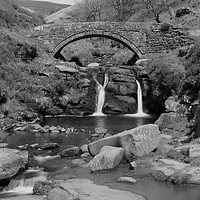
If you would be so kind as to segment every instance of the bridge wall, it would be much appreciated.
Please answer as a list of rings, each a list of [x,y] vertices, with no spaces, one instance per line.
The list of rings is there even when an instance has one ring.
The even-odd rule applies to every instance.
[[[193,39],[190,37],[188,32],[179,26],[171,25],[167,31],[161,31],[161,24],[139,23],[135,23],[129,22],[125,23],[109,22],[95,22],[91,23],[70,23],[63,25],[47,25],[41,26],[35,31],[34,36],[44,41],[48,45],[49,45],[53,54],[60,51],[64,46],[72,42],[86,37],[101,36],[111,38],[121,42],[127,44],[126,46],[139,55],[139,57],[146,54],[167,52],[182,46],[189,45],[193,43]]]

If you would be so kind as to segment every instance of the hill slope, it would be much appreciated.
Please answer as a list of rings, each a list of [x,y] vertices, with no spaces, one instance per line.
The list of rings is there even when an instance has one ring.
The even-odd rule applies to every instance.
[[[70,6],[71,5],[63,4],[59,4],[50,2],[42,1],[23,0],[14,0],[14,2],[15,2],[19,5],[25,8],[26,8],[30,9],[43,16],[47,16],[58,11],[62,9]]]
[[[43,19],[35,14],[31,13],[28,11],[13,3],[13,1],[9,0],[1,0],[0,3],[0,27],[12,29],[15,28],[30,28],[38,25],[43,23]]]

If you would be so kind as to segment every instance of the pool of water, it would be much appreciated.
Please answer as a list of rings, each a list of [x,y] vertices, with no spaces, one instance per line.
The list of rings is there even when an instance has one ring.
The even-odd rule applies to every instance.
[[[42,125],[56,126],[60,126],[65,128],[69,128],[74,127],[75,129],[82,130],[90,131],[96,128],[104,128],[115,133],[121,132],[138,126],[150,123],[154,123],[156,119],[154,116],[140,117],[116,116],[90,116],[86,117],[64,117],[46,118],[42,123]],[[62,146],[74,145],[79,146],[89,143],[92,139],[90,134],[87,132],[81,131],[77,134],[52,134],[36,133],[25,131],[27,132],[19,132],[12,135],[7,138],[5,142],[9,143],[10,147],[14,147],[27,144],[29,145],[37,143],[41,144],[50,142],[54,142],[59,144]]]
[[[136,117],[126,116],[120,115],[122,116],[95,116],[75,117],[66,117],[46,118],[43,124],[54,125],[56,126],[59,125],[66,128],[69,127],[73,127],[77,129],[94,130],[92,129],[99,128],[103,128],[107,129],[116,133],[133,128],[139,126],[150,123],[154,123],[156,119],[156,117],[149,115],[145,117]]]

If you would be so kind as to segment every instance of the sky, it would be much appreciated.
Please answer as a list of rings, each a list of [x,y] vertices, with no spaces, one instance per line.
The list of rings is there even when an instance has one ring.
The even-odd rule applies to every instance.
[[[45,1],[57,3],[64,4],[74,5],[77,1],[77,0],[35,0],[38,1]],[[79,1],[81,0],[78,0]]]

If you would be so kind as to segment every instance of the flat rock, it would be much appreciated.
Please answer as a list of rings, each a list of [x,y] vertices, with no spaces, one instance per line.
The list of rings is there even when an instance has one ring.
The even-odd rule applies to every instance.
[[[136,183],[137,181],[131,177],[120,177],[118,180],[118,182],[125,182],[132,183]]]
[[[0,180],[13,177],[13,176],[17,174],[20,169],[24,169],[26,164],[27,164],[28,160],[28,151],[21,151],[14,149],[4,148],[0,148]]]
[[[123,200],[145,200],[142,196],[132,193],[128,191],[113,189],[110,188],[106,186],[97,185],[92,182],[92,181],[85,179],[70,179],[60,184],[59,188],[61,188],[66,191],[68,191],[71,195],[72,199],[77,199],[75,198],[82,200],[118,200],[116,199]],[[67,199],[68,198],[64,199],[67,200]],[[55,199],[50,199],[53,200]]]
[[[120,162],[122,160],[124,153],[124,149],[119,147],[104,146],[101,150],[99,154],[97,155],[90,161],[89,166],[91,170],[91,171],[95,171],[111,169],[115,168]]]
[[[57,68],[60,72],[65,73],[70,73],[71,74],[80,72],[77,70],[77,69],[63,65],[56,65],[55,68]]]
[[[79,155],[80,153],[81,152],[79,147],[70,147],[72,148],[64,149],[60,154],[61,158],[68,157],[73,157]]]

